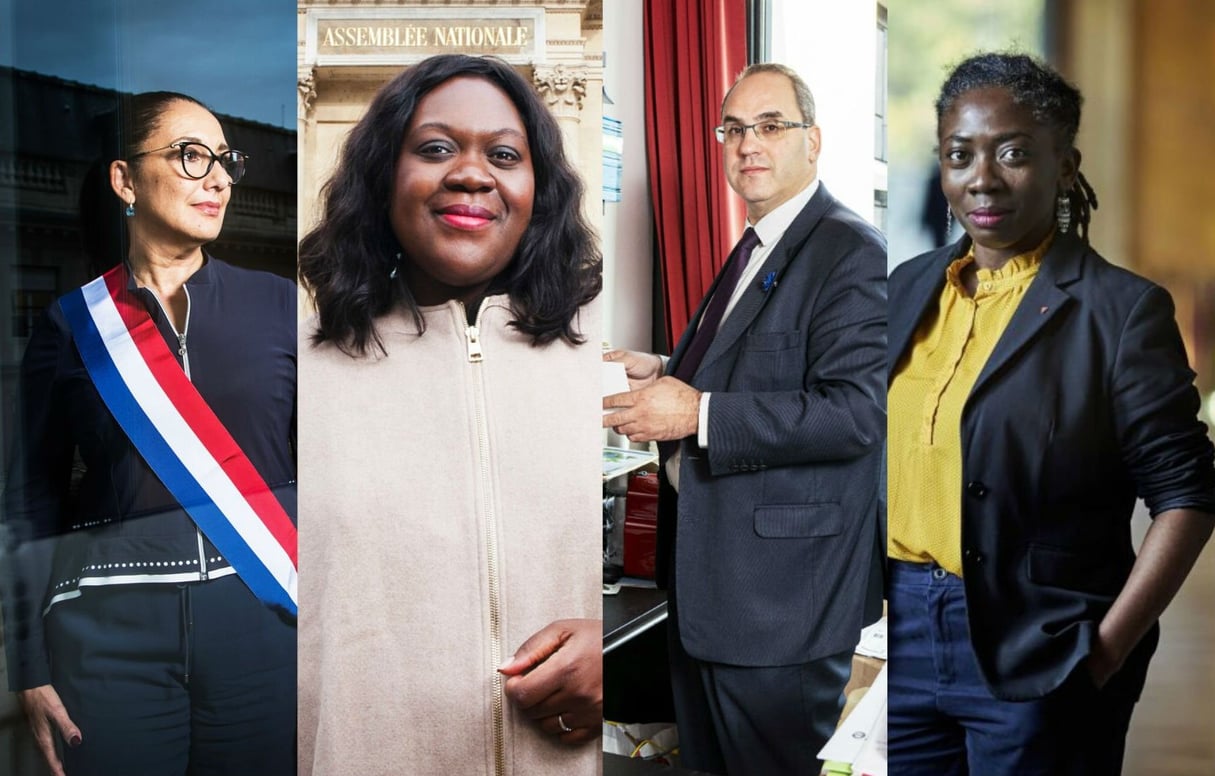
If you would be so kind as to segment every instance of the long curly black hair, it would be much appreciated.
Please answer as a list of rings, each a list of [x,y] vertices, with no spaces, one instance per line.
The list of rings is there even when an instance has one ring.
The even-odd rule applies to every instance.
[[[507,94],[522,118],[533,160],[535,190],[532,218],[506,271],[492,282],[491,290],[510,296],[514,328],[530,336],[534,346],[561,339],[577,345],[584,338],[574,325],[579,308],[594,299],[602,289],[601,256],[593,233],[581,212],[583,184],[564,154],[562,136],[556,121],[530,85],[510,66],[497,58],[439,54],[409,68],[382,88],[344,143],[335,172],[323,188],[321,222],[304,237],[299,246],[299,270],[304,283],[314,295],[320,319],[314,342],[332,341],[349,356],[360,356],[384,348],[373,321],[399,305],[411,314],[421,331],[424,324],[403,273],[393,280],[389,275],[400,247],[390,225],[389,214],[397,162],[406,131],[422,97],[445,82],[460,75],[484,78]]]

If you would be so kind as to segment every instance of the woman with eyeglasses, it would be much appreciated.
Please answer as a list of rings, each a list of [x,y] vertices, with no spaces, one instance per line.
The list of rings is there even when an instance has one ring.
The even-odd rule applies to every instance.
[[[113,776],[294,773],[295,701],[295,490],[294,439],[296,323],[296,285],[287,279],[226,265],[203,250],[220,232],[234,186],[244,174],[245,154],[229,147],[217,118],[204,105],[182,94],[158,92],[123,98],[108,164],[101,168],[107,203],[82,194],[82,219],[88,231],[125,221],[125,243],[104,248],[113,269],[50,305],[31,335],[22,365],[14,463],[4,493],[3,555],[0,559],[8,675],[52,774]]]

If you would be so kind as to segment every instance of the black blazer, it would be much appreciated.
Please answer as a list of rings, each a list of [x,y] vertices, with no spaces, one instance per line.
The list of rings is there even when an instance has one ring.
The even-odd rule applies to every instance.
[[[868,575],[874,557],[879,468],[885,437],[885,391],[883,381],[886,346],[885,241],[878,231],[834,199],[822,184],[782,237],[717,334],[690,384],[711,394],[708,419],[709,448],[700,450],[694,437],[683,440],[679,498],[660,497],[659,575],[665,581],[672,540],[675,544],[675,597],[683,645],[690,655],[707,661],[750,666],[788,665],[854,648],[869,594],[881,594]],[[706,307],[703,301],[669,362],[668,371],[675,370]],[[771,274],[776,281],[765,291],[763,279]]]
[[[1074,235],[1058,235],[969,395],[961,419],[963,568],[972,644],[984,675],[996,696],[1012,700],[1038,698],[1058,687],[1089,652],[1099,622],[1123,587],[1135,558],[1129,525],[1136,496],[1143,498],[1153,515],[1176,507],[1215,512],[1215,467],[1205,425],[1197,419],[1199,399],[1175,321],[1171,297],[1161,287],[1107,262]],[[907,355],[917,326],[935,313],[949,263],[969,248],[965,237],[961,242],[923,255],[896,268],[890,279],[890,374]],[[1146,665],[1156,633],[1144,639],[1142,662]],[[899,477],[900,461],[890,460],[890,478]]]

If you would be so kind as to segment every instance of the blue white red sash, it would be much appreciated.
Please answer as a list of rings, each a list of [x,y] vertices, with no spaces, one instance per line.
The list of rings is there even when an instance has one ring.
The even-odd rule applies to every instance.
[[[297,613],[297,536],[295,526],[255,468],[185,374],[143,304],[127,288],[129,273],[121,265],[64,297],[60,302],[87,370],[108,409],[156,475],[260,600]]]

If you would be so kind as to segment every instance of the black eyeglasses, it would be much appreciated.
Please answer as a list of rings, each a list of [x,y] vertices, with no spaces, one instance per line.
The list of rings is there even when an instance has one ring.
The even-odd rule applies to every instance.
[[[732,144],[741,142],[749,128],[759,141],[775,141],[781,139],[788,128],[807,128],[812,127],[813,123],[808,123],[778,120],[765,120],[754,124],[746,125],[732,123],[714,128],[714,132],[719,143]]]
[[[197,180],[205,178],[211,171],[215,162],[218,161],[231,180],[232,185],[238,183],[245,173],[245,166],[248,155],[239,151],[230,149],[217,154],[204,144],[190,141],[178,141],[167,146],[130,155],[128,159],[133,159],[160,151],[171,149],[177,149],[184,174],[188,177]]]

